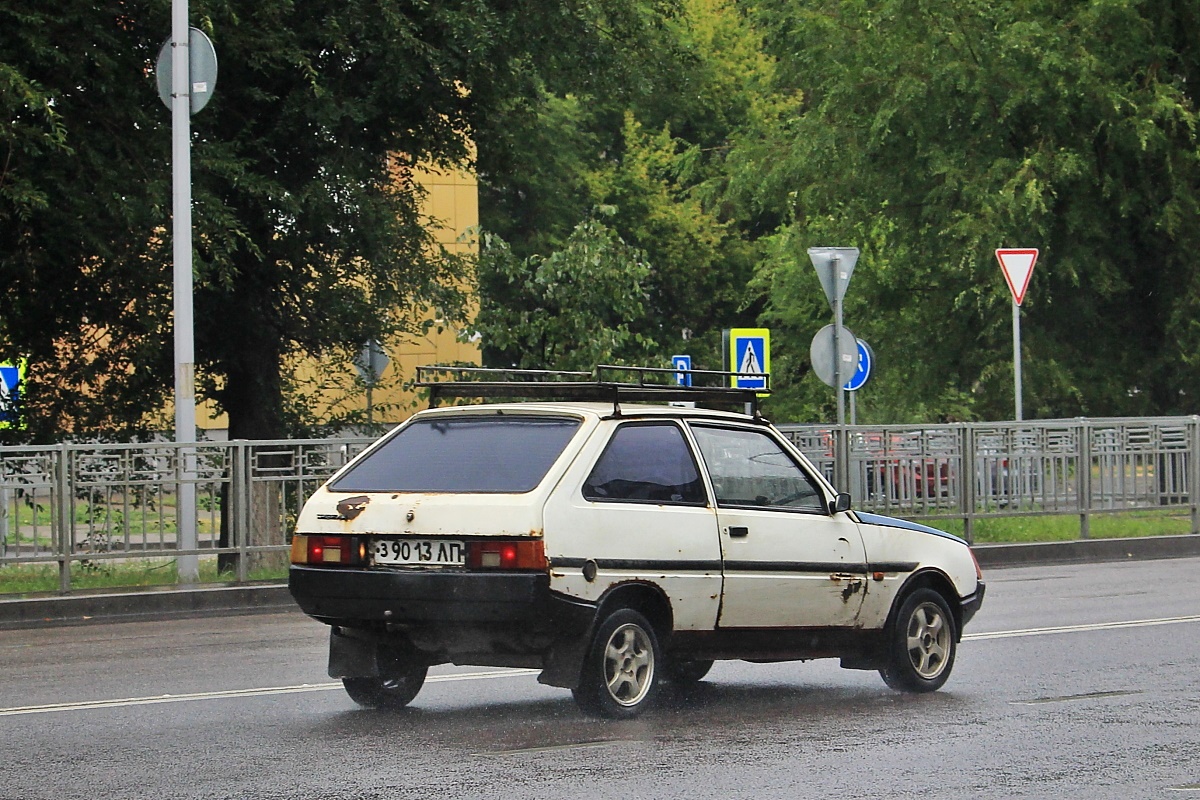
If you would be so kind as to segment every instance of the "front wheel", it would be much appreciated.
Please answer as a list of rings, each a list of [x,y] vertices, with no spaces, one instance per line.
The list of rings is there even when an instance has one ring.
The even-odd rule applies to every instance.
[[[889,633],[886,662],[880,673],[887,685],[896,690],[919,693],[935,691],[946,682],[952,669],[956,653],[957,635],[954,617],[941,593],[924,587],[915,591],[904,600]]]
[[[579,686],[572,691],[576,701],[585,713],[612,718],[625,719],[634,717],[650,704],[656,694],[657,670],[662,658],[654,628],[641,614],[631,609],[620,609],[608,616],[598,627],[585,659]]]
[[[380,676],[348,677],[342,679],[346,692],[355,703],[368,708],[394,710],[407,706],[415,697],[423,686],[428,670],[427,663],[380,645],[378,655]]]

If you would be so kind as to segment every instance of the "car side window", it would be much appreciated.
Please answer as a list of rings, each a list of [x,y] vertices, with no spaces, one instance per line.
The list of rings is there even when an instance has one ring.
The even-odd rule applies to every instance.
[[[718,506],[748,508],[784,508],[825,513],[824,495],[817,485],[772,437],[760,431],[692,425],[692,429],[713,484]]]
[[[703,506],[707,504],[705,491],[696,462],[679,427],[671,423],[630,423],[618,427],[582,488],[585,498],[592,501],[614,501]]]

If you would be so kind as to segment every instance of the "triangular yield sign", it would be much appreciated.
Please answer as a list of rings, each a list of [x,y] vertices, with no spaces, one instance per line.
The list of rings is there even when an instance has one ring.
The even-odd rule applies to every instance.
[[[1039,253],[1039,249],[996,249],[996,255],[1015,302],[1019,307],[1022,303]]]

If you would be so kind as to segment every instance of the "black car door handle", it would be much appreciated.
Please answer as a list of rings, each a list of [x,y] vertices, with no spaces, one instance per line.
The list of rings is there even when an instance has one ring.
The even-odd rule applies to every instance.
[[[742,526],[730,526],[728,529],[728,533],[731,538],[740,538],[748,536],[748,527]]]

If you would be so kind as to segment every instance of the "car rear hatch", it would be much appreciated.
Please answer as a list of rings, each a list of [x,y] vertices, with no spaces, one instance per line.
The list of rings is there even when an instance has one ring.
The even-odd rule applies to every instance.
[[[356,459],[310,498],[300,515],[292,547],[292,563],[299,565],[383,569],[546,569],[541,537],[543,501],[572,457],[568,447],[583,422],[579,417],[560,414],[476,411],[470,413],[449,411],[422,414]]]

